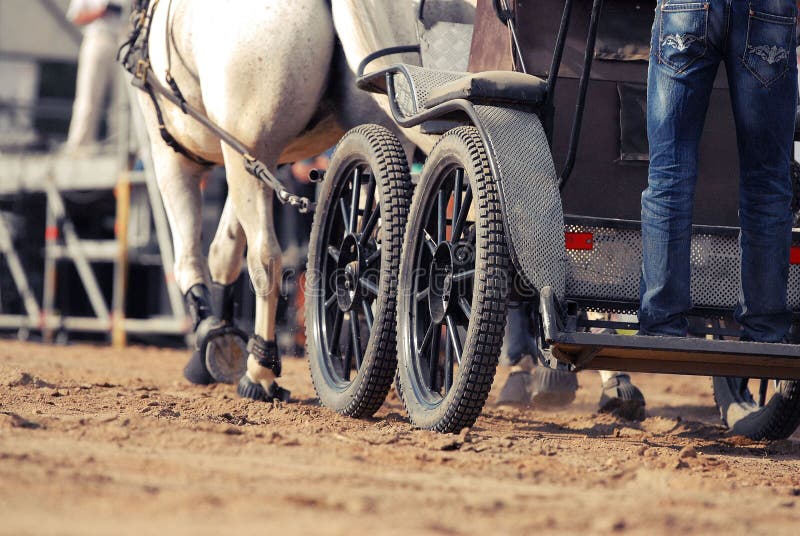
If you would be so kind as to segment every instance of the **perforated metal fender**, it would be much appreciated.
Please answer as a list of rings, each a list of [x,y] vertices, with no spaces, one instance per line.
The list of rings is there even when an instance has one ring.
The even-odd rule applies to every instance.
[[[564,297],[567,260],[564,237],[564,218],[556,171],[545,133],[538,116],[524,111],[492,106],[474,105],[472,117],[482,137],[492,164],[493,175],[499,187],[503,210],[504,225],[514,266],[527,283],[538,290],[549,286],[560,300]]]

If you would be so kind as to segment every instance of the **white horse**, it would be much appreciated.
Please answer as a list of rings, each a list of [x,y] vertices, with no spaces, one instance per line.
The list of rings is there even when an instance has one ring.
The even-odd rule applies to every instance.
[[[168,69],[189,104],[204,111],[208,117],[251,149],[250,153],[274,172],[279,164],[306,158],[331,147],[348,128],[371,121],[397,128],[371,97],[354,87],[354,68],[367,54],[384,47],[417,43],[412,0],[333,0],[332,7],[327,0],[163,0],[154,3],[149,45],[151,69],[164,86]],[[245,170],[242,157],[174,105],[159,97],[165,127],[186,151],[208,161],[225,165],[229,193],[207,262],[201,250],[201,202],[200,179],[206,168],[170,148],[160,139],[154,106],[148,95],[140,91],[139,100],[150,136],[152,157],[174,240],[175,257],[174,276],[187,302],[200,341],[183,374],[192,382],[232,381],[243,371],[236,361],[206,364],[204,342],[212,332],[221,335],[223,354],[235,347],[229,341],[239,335],[230,331],[231,293],[226,292],[239,276],[246,245],[248,269],[256,295],[255,333],[249,339],[246,371],[239,383],[239,394],[256,399],[281,396],[275,380],[281,369],[275,341],[275,317],[281,268],[280,251],[273,224],[272,191]],[[218,309],[223,311],[222,322],[212,314],[208,275],[220,292]],[[412,131],[408,135],[424,150],[431,148],[434,139]],[[417,55],[403,55],[382,61],[419,63]]]

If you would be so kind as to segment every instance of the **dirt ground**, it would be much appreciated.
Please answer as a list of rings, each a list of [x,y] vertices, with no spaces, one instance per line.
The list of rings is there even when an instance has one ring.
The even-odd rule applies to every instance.
[[[648,417],[641,425],[594,413],[600,389],[597,373],[581,373],[577,402],[566,411],[500,409],[489,405],[472,430],[460,436],[445,436],[412,429],[394,392],[374,420],[360,421],[341,417],[316,404],[305,360],[286,359],[283,384],[292,390],[294,400],[286,405],[238,400],[233,386],[195,387],[183,381],[180,374],[186,352],[136,346],[122,351],[90,346],[57,347],[0,340],[0,534],[237,534],[411,534],[656,533],[800,534],[800,440],[760,444],[726,434],[719,424],[708,378],[635,375],[648,399]]]

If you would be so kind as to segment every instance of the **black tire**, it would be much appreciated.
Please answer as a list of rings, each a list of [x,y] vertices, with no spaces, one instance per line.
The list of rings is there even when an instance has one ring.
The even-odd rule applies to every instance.
[[[399,391],[411,421],[415,426],[444,433],[454,433],[473,424],[482,410],[493,382],[504,333],[509,272],[507,247],[504,234],[500,201],[483,144],[475,127],[458,127],[447,132],[432,151],[425,165],[413,199],[401,260],[398,293],[398,333]],[[476,221],[458,224],[473,214]],[[459,193],[457,204],[453,189]],[[440,338],[444,330],[444,345]]]
[[[800,381],[753,380],[758,386],[757,401],[749,390],[747,378],[713,377],[714,398],[724,424],[736,435],[742,435],[755,440],[778,440],[787,438],[794,433],[800,423]],[[774,392],[770,399],[766,399],[768,384],[763,382],[773,382]]]
[[[344,415],[359,418],[369,417],[381,406],[393,381],[396,368],[396,288],[401,246],[406,223],[412,188],[408,165],[400,142],[390,131],[378,125],[363,125],[349,131],[338,144],[322,186],[311,232],[307,270],[305,315],[307,351],[313,385],[322,404]],[[357,196],[353,196],[356,172],[360,176]],[[355,201],[357,209],[354,220],[349,219]],[[353,363],[357,370],[355,377],[350,379]]]

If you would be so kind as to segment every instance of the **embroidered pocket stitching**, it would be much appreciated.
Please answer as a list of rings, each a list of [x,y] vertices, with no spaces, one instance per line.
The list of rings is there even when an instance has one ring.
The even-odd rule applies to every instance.
[[[706,36],[708,31],[708,19],[709,3],[705,2],[701,3],[682,3],[674,4],[666,3],[661,6],[658,18],[659,30],[659,45],[658,56],[659,62],[669,66],[674,70],[676,74],[681,74],[687,69],[696,61],[704,56],[707,50]],[[665,36],[663,32],[664,26],[664,13],[668,13],[691,12],[692,11],[705,11],[703,24],[704,36],[699,37],[689,33],[681,34],[668,34]],[[674,63],[670,61],[661,53],[664,46],[671,46],[682,52],[688,48],[695,41],[703,41],[703,50],[682,67],[679,67]],[[668,42],[675,38],[676,43]],[[687,41],[687,37],[694,38]]]
[[[781,16],[758,12],[751,9],[749,13],[747,33],[745,50],[742,56],[741,61],[744,67],[766,88],[776,81],[783,77],[789,69],[788,61],[782,71],[774,76],[770,79],[766,80],[749,65],[747,53],[757,56],[770,65],[777,63],[787,58],[790,54],[790,50],[774,45],[759,45],[755,46],[750,44],[752,22],[754,19],[765,23],[772,24],[791,26],[795,25],[796,19],[794,18]]]

